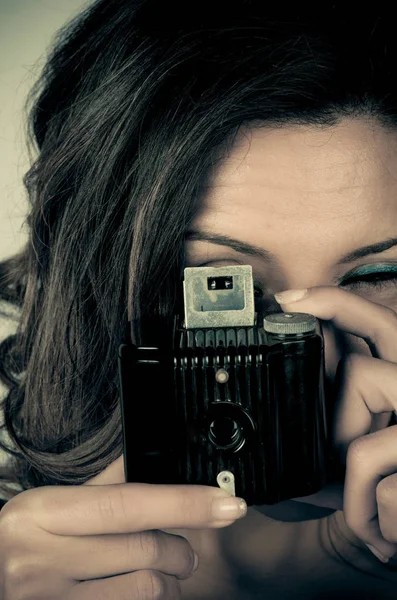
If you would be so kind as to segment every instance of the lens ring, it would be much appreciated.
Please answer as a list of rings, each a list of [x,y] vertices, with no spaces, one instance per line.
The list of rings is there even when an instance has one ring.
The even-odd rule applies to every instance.
[[[241,406],[228,401],[217,401],[210,404],[209,410],[206,422],[206,433],[208,441],[219,450],[230,451],[235,453],[250,445],[256,432],[256,426],[250,414]],[[234,438],[228,445],[219,445],[213,433],[213,423],[221,419],[229,419],[229,425],[235,422],[236,426],[234,433]]]
[[[219,417],[212,422],[209,428],[209,437],[211,442],[219,448],[229,449],[238,445],[241,441],[243,437],[243,433],[240,426],[234,419],[227,417]]]

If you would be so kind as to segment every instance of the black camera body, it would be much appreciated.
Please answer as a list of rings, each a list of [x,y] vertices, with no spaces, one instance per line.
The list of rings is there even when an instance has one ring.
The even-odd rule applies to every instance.
[[[323,339],[319,322],[311,315],[296,313],[276,313],[264,316],[255,312],[252,270],[250,266],[186,268],[184,285],[185,319],[175,316],[173,338],[170,347],[145,347],[127,343],[120,346],[119,362],[126,482],[217,485],[246,500],[248,505],[273,504],[283,500],[315,493],[326,484],[327,424],[323,382],[324,364]]]

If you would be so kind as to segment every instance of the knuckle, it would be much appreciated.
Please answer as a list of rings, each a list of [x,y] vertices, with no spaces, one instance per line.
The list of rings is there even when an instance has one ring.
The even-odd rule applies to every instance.
[[[386,477],[377,484],[376,491],[376,497],[377,503],[381,505],[386,508],[390,508],[395,506],[396,502],[397,492],[396,485],[391,482],[389,477]]]
[[[114,519],[115,514],[117,514],[117,509],[115,505],[115,499],[109,495],[102,495],[98,497],[97,505],[99,514],[102,520],[106,522],[111,521]]]
[[[369,338],[372,342],[377,343],[385,333],[389,333],[390,328],[397,328],[397,313],[393,309],[388,306],[383,306],[382,308],[381,315],[377,323],[376,327],[373,328],[369,335]]]
[[[20,503],[12,505],[9,502],[2,510],[0,516],[0,536],[3,545],[7,542],[5,541],[14,542],[22,535],[26,535],[26,525],[28,520],[29,520],[27,507]]]
[[[347,466],[365,464],[365,462],[368,458],[368,444],[369,440],[368,436],[363,436],[353,440],[350,444],[347,451],[347,458],[346,460]]]
[[[0,518],[0,537],[3,544],[8,540],[11,540],[16,536],[14,535],[19,528],[19,519],[14,511],[8,511],[6,515],[5,510],[3,508]]]
[[[150,565],[156,565],[160,557],[160,545],[158,537],[154,531],[146,531],[142,532],[137,532],[137,539],[139,546],[139,550],[141,554],[144,558],[145,562]],[[133,552],[136,550],[134,541],[133,546],[134,547]]]
[[[121,519],[125,521],[127,520],[127,510],[124,496],[121,488],[119,489],[112,489],[112,493],[98,495],[97,505],[99,514],[104,523],[116,523]]]
[[[4,587],[7,591],[6,597],[16,600],[19,598],[26,598],[27,589],[32,590],[32,587],[37,578],[37,572],[32,564],[23,557],[21,556],[12,556],[2,565],[2,578],[4,582]]]
[[[32,574],[32,570],[30,566],[20,557],[14,556],[7,561],[4,571],[8,580],[11,581],[20,582],[29,578]]]
[[[15,557],[11,557],[7,560],[6,560],[2,567],[2,572],[4,579],[7,583],[8,586],[15,587],[14,584],[20,582],[22,578],[22,570],[23,564],[21,560]]]
[[[7,502],[0,512],[0,528],[7,530],[10,526],[14,533],[21,530],[26,537],[26,527],[38,522],[41,515],[48,513],[56,508],[56,504],[53,498],[53,490],[49,487],[43,486],[43,487],[26,490],[20,493]]]
[[[397,314],[395,310],[394,310],[389,306],[384,306],[385,325],[389,325],[391,324],[396,325],[397,323]]]
[[[167,587],[168,589],[166,578],[162,573],[154,570],[147,570],[143,571],[139,571],[137,575],[136,586],[139,600],[167,600]]]
[[[166,564],[168,567],[167,572],[177,576],[179,579],[187,577],[192,571],[194,564],[194,552],[190,544],[186,538],[181,535],[166,533],[160,530],[153,530],[139,533],[137,538],[139,545],[139,550],[144,558],[144,564],[151,568],[163,571]],[[177,565],[174,571],[169,570],[171,564]],[[137,550],[135,540],[135,554]]]

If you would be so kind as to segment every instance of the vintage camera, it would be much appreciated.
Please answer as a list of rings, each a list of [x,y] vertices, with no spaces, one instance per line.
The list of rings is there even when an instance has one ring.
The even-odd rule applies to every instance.
[[[188,268],[184,269],[184,321],[179,314],[175,316],[173,335],[168,347],[136,346],[130,342],[120,345],[119,362],[126,482],[218,485],[245,499],[248,505],[273,504],[283,500],[315,493],[326,484],[326,459],[327,429],[323,382],[323,339],[319,322],[312,315],[299,313],[263,314],[255,311],[254,289],[251,266]]]

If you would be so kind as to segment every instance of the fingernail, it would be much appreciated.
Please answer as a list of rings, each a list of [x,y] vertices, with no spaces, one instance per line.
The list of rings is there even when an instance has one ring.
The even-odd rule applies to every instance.
[[[247,512],[247,504],[242,498],[238,498],[234,497],[228,497],[218,498],[214,499],[212,506],[212,517],[216,520],[223,520],[228,521],[237,519],[243,517]]]
[[[196,552],[194,552],[194,564],[192,569],[192,573],[197,570],[197,569],[199,565],[199,558]]]
[[[184,577],[184,579],[188,579],[192,577],[194,572],[196,571],[199,565],[199,559],[197,554],[194,550],[193,552],[194,556],[194,561],[193,566],[189,574]]]
[[[287,290],[280,293],[274,295],[275,299],[279,304],[283,304],[292,303],[302,299],[307,295],[309,289],[295,289],[293,290]]]
[[[368,548],[373,554],[379,560],[383,563],[387,563],[389,562],[389,558],[387,558],[382,554],[373,546],[369,544],[365,544]]]

